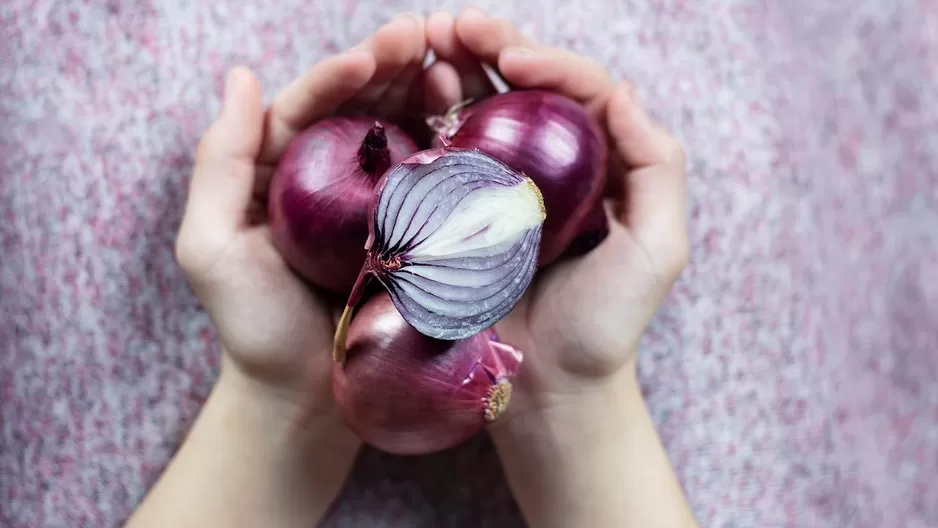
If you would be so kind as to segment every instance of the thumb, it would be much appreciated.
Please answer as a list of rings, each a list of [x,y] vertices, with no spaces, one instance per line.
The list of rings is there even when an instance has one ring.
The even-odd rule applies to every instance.
[[[240,229],[246,225],[246,213],[252,197],[255,174],[255,161],[261,146],[264,120],[259,83],[248,68],[238,67],[228,73],[222,108],[218,119],[211,125],[199,144],[194,171],[189,190],[189,196],[177,246],[177,255],[184,268],[206,269],[214,263]]]

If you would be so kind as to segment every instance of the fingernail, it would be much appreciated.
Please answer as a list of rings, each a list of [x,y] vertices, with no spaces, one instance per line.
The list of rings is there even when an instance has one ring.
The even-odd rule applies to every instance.
[[[344,54],[346,58],[357,55],[366,56],[370,56],[371,52],[366,46],[367,43],[362,43],[348,50]]]
[[[482,18],[486,16],[485,12],[479,8],[475,7],[468,7],[463,10],[459,17],[462,19],[477,19]]]
[[[432,13],[429,19],[436,19],[441,20],[448,25],[453,24],[455,20],[455,16],[451,12],[447,10],[443,10]]]
[[[223,96],[222,106],[219,114],[224,114],[228,108],[230,108],[233,100],[235,99],[234,92],[237,88],[238,82],[238,66],[229,70],[226,76],[225,86]]]
[[[503,55],[512,56],[523,57],[527,57],[535,55],[535,52],[531,48],[516,46],[505,48],[502,52]]]
[[[369,46],[372,39],[370,36],[349,49],[349,52],[364,51],[369,51]]]
[[[390,23],[401,22],[408,22],[415,25],[419,27],[423,25],[423,14],[416,11],[409,11],[407,12],[396,15],[392,18]]]
[[[411,11],[396,15],[392,18],[392,22],[403,20],[411,21],[417,23],[419,26],[423,21],[423,14],[415,11]]]

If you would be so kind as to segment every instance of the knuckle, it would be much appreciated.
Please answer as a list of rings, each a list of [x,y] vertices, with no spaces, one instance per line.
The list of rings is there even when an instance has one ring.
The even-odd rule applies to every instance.
[[[182,229],[176,239],[174,249],[174,256],[177,263],[186,274],[190,274],[195,268],[194,263],[197,254],[195,250],[195,245],[187,231]]]
[[[633,100],[636,100],[636,94],[637,90],[635,84],[631,81],[627,80],[623,80],[618,82],[625,90]]]
[[[675,280],[683,271],[689,262],[690,254],[689,244],[686,239],[674,245],[666,261],[666,273],[671,280]]]
[[[195,155],[195,160],[196,164],[203,163],[209,159],[217,147],[217,142],[215,138],[216,134],[216,129],[215,125],[211,125],[204,133],[197,147]]]
[[[663,145],[663,150],[665,159],[674,166],[683,167],[687,164],[687,157],[686,152],[682,144],[672,136],[668,135]]]
[[[680,245],[675,257],[675,267],[679,273],[689,264],[690,256],[690,251],[689,244],[686,242]]]
[[[177,263],[191,283],[201,283],[212,280],[212,276],[217,274],[217,268],[224,259],[225,255],[232,243],[230,239],[216,235],[194,225],[186,225],[184,220],[184,224],[177,236],[174,247],[174,256]]]

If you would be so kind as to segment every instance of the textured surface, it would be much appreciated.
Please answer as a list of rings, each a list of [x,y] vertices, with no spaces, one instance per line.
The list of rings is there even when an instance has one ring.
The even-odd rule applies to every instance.
[[[692,262],[648,334],[641,368],[655,418],[704,527],[828,526],[873,527],[938,527],[938,219],[938,4],[933,0],[789,0],[782,2],[730,0],[623,0],[589,3],[523,0],[491,3],[495,12],[511,17],[537,38],[594,55],[621,76],[635,79],[650,107],[686,144],[691,158]],[[173,261],[172,248],[197,139],[218,108],[220,83],[226,68],[243,61],[259,71],[268,96],[311,63],[362,38],[397,11],[430,8],[431,3],[309,1],[208,3],[179,0],[120,2],[5,0],[0,7],[0,499],[0,525],[7,527],[119,526],[158,475],[211,385],[218,360],[213,331]],[[327,524],[331,526],[521,526],[488,441],[480,439],[450,453],[406,461],[367,451]]]

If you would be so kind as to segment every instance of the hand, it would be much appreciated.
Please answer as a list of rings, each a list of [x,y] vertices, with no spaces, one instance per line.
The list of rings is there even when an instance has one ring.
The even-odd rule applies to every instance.
[[[396,118],[415,112],[434,92],[421,67],[426,53],[425,23],[421,17],[401,16],[387,24],[351,51],[321,61],[283,90],[265,112],[261,107],[261,89],[250,71],[241,67],[230,72],[222,112],[204,136],[199,148],[187,206],[176,247],[178,261],[219,332],[224,351],[222,379],[235,379],[276,404],[284,404],[293,419],[303,421],[323,416],[334,417],[330,386],[332,340],[335,329],[333,303],[304,285],[275,250],[265,215],[267,188],[277,163],[292,139],[313,122],[334,112],[351,113],[366,112],[379,117]]]
[[[267,189],[276,164],[292,139],[311,123],[331,113],[366,113],[395,120],[419,119],[423,104],[433,102],[438,93],[432,77],[421,70],[426,51],[425,24],[420,17],[402,16],[383,27],[353,50],[320,62],[280,93],[266,112],[262,110],[260,88],[251,71],[238,67],[229,74],[222,112],[200,143],[188,202],[176,246],[177,258],[217,329],[224,349],[221,376],[178,452],[127,525],[135,527],[240,526],[295,527],[316,525],[337,495],[351,467],[360,443],[335,417],[330,388],[335,311],[330,300],[309,290],[291,271],[274,248],[265,214]]]
[[[685,204],[685,157],[679,144],[648,116],[639,103],[634,89],[627,82],[616,85],[600,64],[565,51],[541,46],[525,37],[509,23],[470,9],[456,19],[445,13],[434,14],[428,21],[428,41],[439,59],[448,63],[439,75],[450,102],[492,93],[479,62],[495,65],[510,87],[554,90],[581,102],[608,132],[612,158],[607,205],[611,232],[601,245],[583,257],[546,268],[514,311],[496,327],[503,339],[525,352],[525,362],[517,377],[512,405],[503,420],[508,423],[514,415],[547,406],[602,386],[618,372],[634,372],[635,353],[641,336],[688,257]]]
[[[442,62],[436,67],[440,90],[451,103],[492,93],[479,62],[493,64],[510,87],[554,90],[581,102],[590,114],[606,129],[612,153],[606,204],[611,230],[604,242],[585,256],[557,263],[543,270],[524,298],[497,327],[502,339],[526,352],[507,413],[489,428],[511,489],[529,525],[533,527],[600,526],[646,526],[697,527],[643,400],[636,376],[635,357],[640,337],[688,258],[685,204],[685,159],[679,144],[648,117],[629,83],[615,84],[599,64],[564,51],[547,48],[527,39],[507,21],[491,18],[476,10],[467,10],[456,20],[449,14],[434,14],[428,21],[428,40]]]

